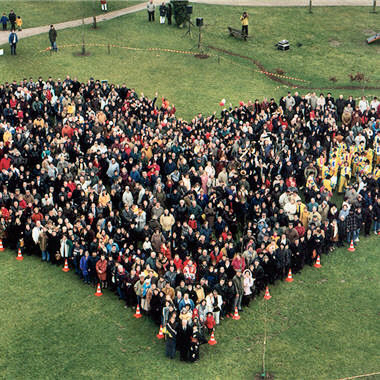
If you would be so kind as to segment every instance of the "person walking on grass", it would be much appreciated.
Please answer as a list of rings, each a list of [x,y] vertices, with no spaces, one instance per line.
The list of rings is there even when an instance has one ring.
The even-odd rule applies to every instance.
[[[5,11],[2,15],[1,20],[0,18],[0,22],[2,25],[2,30],[5,31],[7,30],[7,24],[9,20],[8,16],[7,18]]]
[[[155,20],[155,3],[154,5],[153,0],[149,0],[148,4],[147,2],[148,21],[150,22],[154,22]]]
[[[18,41],[18,37],[14,29],[13,28],[9,36],[9,42],[11,51],[11,55],[16,55],[16,49]]]
[[[51,50],[55,52],[57,52],[57,42],[56,44],[57,33],[56,28],[55,30],[54,25],[51,25],[50,27],[49,34],[49,38],[51,45]]]

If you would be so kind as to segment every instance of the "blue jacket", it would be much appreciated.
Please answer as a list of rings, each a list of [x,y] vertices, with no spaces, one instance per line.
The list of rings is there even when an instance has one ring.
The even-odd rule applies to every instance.
[[[15,42],[17,45],[18,41],[18,37],[16,33],[12,32],[11,32],[9,36],[9,44],[13,44],[14,42],[14,36],[15,38]]]
[[[81,260],[80,261],[80,268],[82,272],[83,275],[88,275],[88,257],[82,256]]]
[[[8,17],[4,16],[2,16],[0,20],[1,23],[3,24],[7,24],[8,20],[9,21]]]

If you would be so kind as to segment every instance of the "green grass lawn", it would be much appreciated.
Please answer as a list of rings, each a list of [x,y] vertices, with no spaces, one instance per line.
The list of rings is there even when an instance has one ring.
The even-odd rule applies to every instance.
[[[5,378],[137,378],[236,378],[249,379],[262,370],[262,354],[265,317],[268,321],[267,370],[280,379],[334,379],[379,371],[379,316],[380,266],[378,258],[378,236],[370,239],[363,239],[354,254],[342,249],[322,259],[323,269],[306,268],[291,284],[281,283],[270,289],[273,297],[267,304],[262,299],[254,301],[238,322],[227,320],[216,331],[217,346],[201,347],[201,361],[193,365],[164,359],[164,343],[156,339],[157,329],[147,317],[137,321],[110,293],[99,299],[93,296],[94,290],[82,285],[72,273],[66,273],[28,257],[21,263],[9,252],[0,253],[0,311],[0,375]],[[192,40],[184,36],[185,30],[146,22],[146,11],[99,24],[97,31],[87,27],[58,32],[59,53],[53,56],[43,50],[50,45],[46,34],[19,41],[17,57],[6,55],[1,58],[0,83],[23,78],[43,76],[63,77],[69,74],[85,81],[90,76],[128,85],[151,96],[157,91],[177,106],[178,114],[189,119],[199,112],[210,113],[217,109],[221,97],[234,104],[251,99],[284,95],[289,88],[264,77],[249,61],[205,50],[212,57],[204,60],[195,59],[192,55],[159,51],[140,51],[112,48],[108,54],[107,44],[147,48],[164,48],[196,51],[197,33],[194,27]],[[306,8],[256,8],[249,10],[251,17],[250,33],[255,37],[246,43],[229,38],[226,31],[226,25],[239,27],[238,18],[244,8],[194,5],[194,17],[203,16],[206,24],[203,35],[204,45],[213,45],[259,60],[269,72],[281,68],[287,75],[309,81],[309,86],[331,89],[330,77],[336,76],[338,86],[351,85],[347,74],[362,72],[370,79],[366,86],[380,86],[379,45],[367,46],[364,41],[369,32],[377,29],[378,16],[370,14],[367,8],[315,8],[313,15],[308,15]],[[74,56],[82,48],[66,46],[81,43],[83,30],[87,44],[104,44],[102,47],[87,46],[90,57]],[[288,52],[278,52],[273,46],[282,37],[290,40],[293,49]],[[82,17],[70,7],[46,17],[47,24],[66,14]],[[374,90],[335,90],[332,94],[375,95]],[[36,25],[40,17],[36,7]],[[17,2],[11,2],[17,13]]]
[[[20,15],[23,20],[23,28],[29,28],[38,26],[58,23],[62,22],[100,14],[102,13],[101,9],[100,0],[50,0],[18,1],[0,0],[0,12],[8,14],[11,9],[15,10],[16,15]],[[108,0],[108,10],[112,11],[130,6],[142,2],[137,0]]]
[[[216,331],[217,346],[201,346],[201,361],[193,365],[167,360],[164,355],[164,342],[156,339],[157,329],[149,318],[135,319],[130,310],[125,310],[122,303],[107,290],[102,298],[92,296],[95,290],[82,284],[72,272],[66,273],[33,257],[27,257],[21,262],[15,261],[15,255],[8,251],[0,254],[0,288],[2,292],[0,299],[0,371],[2,378],[119,378],[140,378],[251,379],[262,370],[264,323],[266,317],[268,336],[266,358],[266,370],[274,375],[276,379],[334,379],[379,371],[379,341],[380,337],[379,318],[380,266],[378,256],[378,236],[367,239],[362,238],[358,248],[353,254],[343,248],[322,259],[322,269],[306,268],[300,275],[295,275],[293,283],[278,283],[270,289],[273,298],[267,302],[261,298],[252,302],[250,308],[241,313],[241,321],[225,320]]]
[[[227,103],[237,104],[241,100],[284,95],[289,88],[266,77],[249,61],[208,50],[209,59],[196,59],[191,55],[154,51],[134,51],[112,47],[109,55],[106,47],[87,46],[90,57],[79,57],[74,55],[81,47],[64,47],[68,45],[81,43],[83,28],[59,31],[58,42],[59,52],[55,55],[42,51],[50,45],[46,34],[19,41],[17,58],[9,56],[9,46],[4,46],[6,54],[2,58],[1,82],[32,76],[45,76],[62,77],[68,74],[86,80],[90,76],[120,83],[124,82],[151,97],[157,91],[176,104],[179,115],[190,119],[198,112],[209,113],[217,110],[220,99],[226,98]],[[308,81],[306,85],[311,87],[323,87],[326,93],[333,86],[352,86],[348,74],[362,72],[370,79],[365,86],[380,86],[380,70],[377,70],[380,50],[380,44],[369,45],[365,43],[366,36],[373,30],[377,30],[377,16],[369,13],[368,8],[338,7],[316,8],[311,16],[305,8],[256,8],[249,10],[251,18],[250,34],[254,37],[246,43],[229,37],[226,28],[228,24],[239,28],[239,16],[244,8],[238,7],[204,6],[194,5],[194,18],[202,14],[206,25],[203,30],[203,46],[212,45],[254,58],[264,65],[267,70],[273,72],[280,68],[286,75]],[[141,12],[98,24],[100,29],[94,30],[89,25],[84,28],[86,44],[114,44],[120,46],[147,48],[167,48],[197,52],[197,29],[193,27],[193,39],[185,37],[185,30],[147,22],[146,12]],[[358,95],[379,95],[379,91],[361,89],[359,84],[353,84],[360,87],[356,90],[331,90],[336,97],[339,93]],[[276,51],[274,44],[282,37],[291,40],[292,50],[285,52]],[[302,81],[290,81],[294,86],[305,85]],[[332,77],[338,79],[335,84],[328,80]],[[301,89],[300,93],[306,93],[307,89]],[[297,47],[297,42],[302,43],[302,47]]]

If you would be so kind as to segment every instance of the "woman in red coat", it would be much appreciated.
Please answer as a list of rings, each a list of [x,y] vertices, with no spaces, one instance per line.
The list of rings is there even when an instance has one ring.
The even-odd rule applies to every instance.
[[[102,253],[101,258],[96,264],[96,271],[102,288],[108,287],[107,286],[106,282],[107,274],[107,261],[104,254],[103,255]]]

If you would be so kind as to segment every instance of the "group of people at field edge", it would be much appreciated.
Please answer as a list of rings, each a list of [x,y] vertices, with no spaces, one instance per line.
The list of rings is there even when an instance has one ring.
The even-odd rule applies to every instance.
[[[6,247],[27,255],[39,255],[43,261],[60,266],[66,261],[84,283],[108,289],[118,295],[129,310],[137,306],[163,328],[166,336],[166,355],[173,359],[178,349],[182,360],[196,361],[199,357],[199,347],[222,320],[233,315],[235,308],[241,311],[270,284],[285,278],[290,270],[296,274],[306,265],[313,265],[317,258],[351,242],[357,243],[362,236],[380,232],[380,103],[378,98],[357,100],[341,96],[289,93],[277,101],[273,98],[244,102],[209,116],[198,114],[189,122],[176,117],[176,107],[166,99],[150,99],[123,84],[115,85],[91,79],[84,83],[68,76],[63,79],[26,79],[0,85],[0,238]],[[342,203],[332,194],[342,194]]]
[[[172,25],[172,6],[169,1],[169,3],[162,2],[160,6],[158,7],[160,18],[160,24],[165,24],[165,23],[167,19],[168,25]],[[155,16],[156,6],[153,1],[154,0],[149,0],[147,4],[148,21],[150,22],[154,22],[155,20]]]

